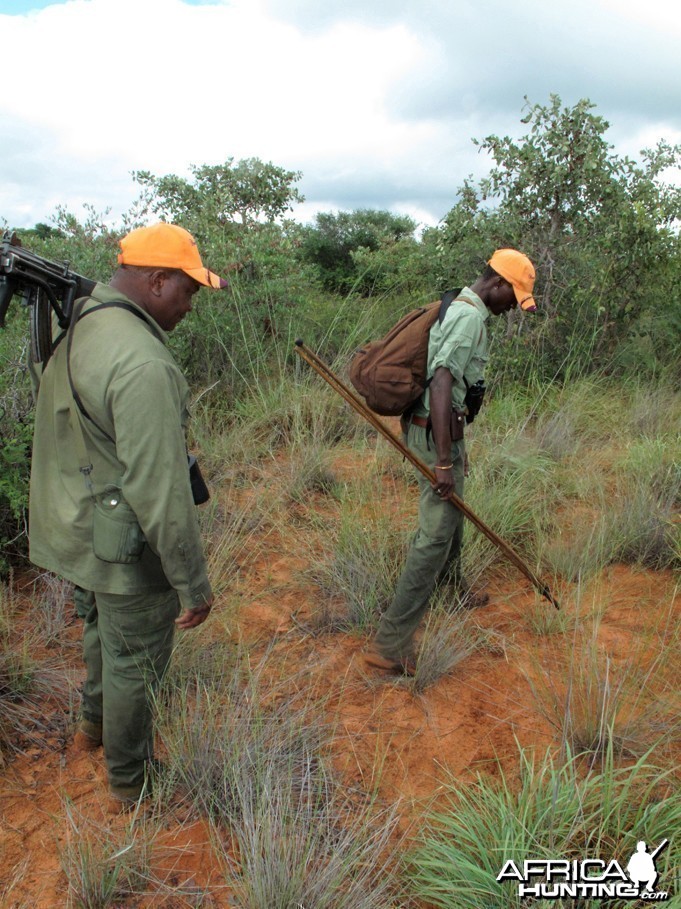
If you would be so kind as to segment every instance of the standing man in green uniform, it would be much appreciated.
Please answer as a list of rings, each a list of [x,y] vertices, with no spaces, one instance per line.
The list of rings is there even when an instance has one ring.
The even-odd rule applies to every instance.
[[[167,335],[191,309],[193,296],[202,285],[218,289],[227,283],[203,266],[194,238],[179,226],[162,223],[133,231],[120,241],[119,266],[109,285],[97,284],[91,296],[77,302],[69,331],[59,340],[42,376],[37,400],[30,494],[30,560],[74,583],[77,613],[84,621],[83,647],[86,671],[77,744],[90,751],[103,744],[114,807],[134,804],[145,792],[146,767],[153,754],[153,727],[150,694],[168,666],[175,627],[190,630],[206,620],[213,602],[191,489],[185,439],[189,388],[167,347]]]
[[[461,549],[464,515],[446,499],[452,491],[463,498],[465,466],[464,432],[465,416],[464,404],[467,388],[482,379],[488,356],[486,321],[489,314],[500,315],[519,305],[525,311],[537,310],[533,295],[535,272],[530,259],[513,249],[500,249],[495,252],[482,275],[470,288],[466,286],[451,304],[441,325],[437,320],[429,333],[428,373],[431,383],[407,419],[407,444],[434,472],[436,481],[433,486],[420,475],[419,529],[412,543],[391,604],[381,619],[372,649],[364,655],[367,664],[380,669],[414,675],[413,637],[437,583],[450,583],[457,589],[463,604],[469,607],[484,605],[488,597],[469,590],[461,574]]]

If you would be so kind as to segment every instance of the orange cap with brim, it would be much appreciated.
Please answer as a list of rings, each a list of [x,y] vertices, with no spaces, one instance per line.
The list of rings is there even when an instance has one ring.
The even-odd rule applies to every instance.
[[[521,309],[528,312],[534,312],[538,309],[533,296],[533,291],[535,279],[535,269],[528,257],[514,249],[504,248],[496,251],[488,263],[496,272],[513,286],[517,301]]]
[[[176,269],[184,272],[200,284],[217,289],[228,288],[228,282],[207,269],[202,263],[196,242],[188,231],[177,225],[162,222],[155,225],[135,229],[120,240],[121,251],[118,256],[118,263],[122,265]]]

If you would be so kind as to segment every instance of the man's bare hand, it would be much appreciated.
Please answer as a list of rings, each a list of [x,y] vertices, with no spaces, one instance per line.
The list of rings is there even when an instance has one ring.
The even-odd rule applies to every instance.
[[[447,469],[443,470],[437,467],[434,469],[435,481],[431,485],[436,494],[442,498],[447,498],[454,490],[454,483],[452,475],[452,466]]]
[[[199,626],[205,621],[209,614],[213,603],[213,599],[211,596],[211,600],[203,604],[184,611],[175,621],[176,626],[181,630],[187,630]]]

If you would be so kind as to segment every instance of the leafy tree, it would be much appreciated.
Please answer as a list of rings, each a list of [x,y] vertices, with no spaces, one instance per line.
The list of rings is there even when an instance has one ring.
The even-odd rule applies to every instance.
[[[284,331],[308,284],[314,280],[297,262],[298,228],[284,218],[296,203],[305,200],[295,185],[302,174],[253,158],[236,162],[230,158],[224,164],[192,166],[190,180],[174,175],[156,176],[144,170],[133,175],[143,191],[128,219],[130,225],[147,222],[150,216],[176,222],[187,228],[195,236],[204,261],[213,270],[229,279],[231,287],[229,304],[223,294],[201,293],[199,304],[173,336],[171,343],[190,379],[197,384],[211,384],[217,375],[224,384],[231,381],[230,395],[244,378],[240,363],[250,343],[266,356],[267,339]]]
[[[678,220],[681,216],[681,189],[664,182],[665,172],[681,164],[681,148],[660,142],[655,149],[642,151],[640,164],[614,154],[605,137],[609,124],[593,112],[593,103],[582,99],[572,108],[562,108],[559,96],[551,95],[549,105],[529,105],[522,121],[530,131],[519,140],[490,136],[476,144],[490,154],[496,166],[477,186],[470,180],[464,184],[459,201],[445,219],[440,246],[442,264],[470,262],[475,251],[489,253],[497,246],[514,246],[526,252],[537,265],[541,318],[527,319],[515,312],[510,318],[508,335],[516,334],[516,347],[505,356],[526,356],[528,340],[547,371],[565,372],[566,367],[610,367],[615,347],[647,322],[643,317],[654,305],[669,313],[678,302]],[[524,337],[520,343],[516,333],[522,324]]]
[[[316,267],[323,286],[330,291],[345,293],[354,291],[366,294],[371,293],[374,285],[374,277],[363,259],[356,257],[360,251],[375,251],[389,248],[401,242],[412,240],[416,225],[410,217],[383,211],[360,209],[352,212],[320,213],[316,216],[315,223],[305,231],[301,249],[302,258]]]
[[[235,164],[232,157],[223,164],[191,166],[193,181],[174,175],[158,177],[147,171],[138,171],[132,175],[142,189],[142,201],[148,211],[164,219],[175,220],[194,232],[208,222],[223,228],[252,228],[264,222],[272,223],[291,210],[294,203],[305,201],[295,185],[302,173],[288,170],[255,158],[244,159]]]
[[[10,562],[25,554],[27,540],[26,535],[29,473],[30,463],[29,459],[33,419],[32,415],[33,405],[27,366],[27,350],[28,344],[25,314],[16,306],[9,310],[6,328],[0,335],[0,577],[4,576]]]

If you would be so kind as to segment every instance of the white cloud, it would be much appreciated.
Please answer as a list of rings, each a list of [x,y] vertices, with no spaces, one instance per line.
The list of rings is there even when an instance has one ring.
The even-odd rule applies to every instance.
[[[309,200],[302,213],[336,207],[387,207],[436,220],[448,210],[465,175],[487,170],[487,160],[477,156],[470,138],[521,131],[519,117],[524,95],[543,104],[551,91],[560,93],[567,104],[588,96],[614,125],[616,137],[674,135],[681,127],[681,62],[668,48],[681,20],[676,3],[652,0],[644,8],[630,0],[577,0],[569,10],[541,0],[525,0],[507,17],[508,6],[497,0],[455,3],[436,0],[235,0],[204,5],[176,0],[67,0],[24,15],[0,16],[5,82],[13,87],[0,93],[0,214],[17,223],[46,219],[57,200],[74,207],[85,201],[122,212],[136,194],[128,172],[136,169],[187,174],[188,166],[254,156],[304,173],[301,185]]]
[[[61,151],[89,156],[110,153],[139,158],[147,148],[173,167],[192,155],[215,156],[259,154],[263,147],[287,156],[304,150],[307,155],[350,150],[359,143],[373,155],[395,143],[413,142],[405,125],[388,121],[383,102],[392,82],[419,62],[418,41],[402,26],[381,29],[340,25],[321,36],[305,39],[294,27],[264,18],[256,3],[241,3],[231,6],[190,6],[176,0],[74,0],[25,17],[7,17],[2,24],[6,38],[5,65],[16,72],[23,70],[21,89],[0,101],[6,112],[25,117],[55,132]],[[30,45],[32,61],[52,61],[43,68],[25,67],[25,51]],[[54,51],[71,46],[75,54],[66,55]]]

